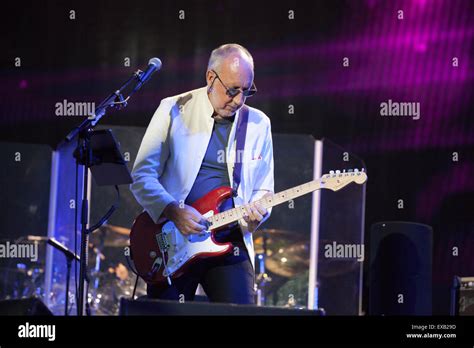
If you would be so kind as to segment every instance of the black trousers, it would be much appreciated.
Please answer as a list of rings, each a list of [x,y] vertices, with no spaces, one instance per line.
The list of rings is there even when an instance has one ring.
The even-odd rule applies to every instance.
[[[183,301],[193,301],[197,287],[200,283],[211,302],[216,302],[240,304],[255,304],[255,292],[254,288],[255,280],[255,273],[252,265],[239,228],[229,230],[216,233],[216,240],[221,243],[226,242],[232,242],[233,248],[230,253],[222,256],[200,260],[189,267],[185,274],[172,280],[172,285],[165,284],[160,286],[152,285],[148,285],[147,290],[148,297],[160,299]]]

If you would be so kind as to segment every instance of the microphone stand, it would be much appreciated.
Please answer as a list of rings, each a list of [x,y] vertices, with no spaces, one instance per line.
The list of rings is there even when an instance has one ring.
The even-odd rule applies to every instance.
[[[120,110],[126,107],[129,99],[142,85],[138,86],[124,99],[122,92],[133,80],[137,80],[143,84],[142,77],[143,71],[137,70],[120,88],[103,100],[95,110],[93,115],[91,115],[78,126],[73,129],[66,137],[64,141],[67,143],[78,137],[78,145],[74,153],[74,157],[77,163],[83,165],[83,187],[81,211],[81,239],[79,283],[79,291],[77,305],[77,315],[81,317],[84,313],[84,300],[85,302],[84,284],[87,278],[88,254],[89,234],[96,228],[101,227],[96,225],[94,229],[88,229],[89,221],[89,202],[87,197],[88,189],[89,169],[93,163],[93,157],[91,145],[91,135],[94,128],[104,115],[109,107],[115,107]],[[76,234],[76,225],[74,232]]]
[[[72,252],[66,247],[62,244],[57,241],[53,238],[48,238],[47,242],[52,246],[61,252],[65,255],[67,264],[66,285],[65,309],[65,311],[64,315],[68,317],[69,311],[69,293],[70,275],[72,260],[76,259],[74,260],[80,261],[80,258],[76,254]]]

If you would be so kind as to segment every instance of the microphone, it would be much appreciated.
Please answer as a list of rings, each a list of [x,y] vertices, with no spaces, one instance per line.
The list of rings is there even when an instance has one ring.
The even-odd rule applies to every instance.
[[[155,71],[160,70],[162,66],[162,61],[158,58],[154,57],[149,60],[147,69],[144,71],[138,71],[138,75],[137,76],[138,82],[133,91],[134,92],[135,92],[142,87],[141,86],[147,82]]]
[[[71,259],[75,259],[78,261],[80,261],[80,257],[76,254],[71,251],[65,246],[61,243],[56,240],[57,239],[52,238],[48,238],[48,239],[47,243],[63,253],[67,258]]]

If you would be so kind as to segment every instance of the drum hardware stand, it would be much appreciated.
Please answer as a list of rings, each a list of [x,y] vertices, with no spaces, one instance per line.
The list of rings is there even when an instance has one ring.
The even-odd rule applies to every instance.
[[[266,298],[265,297],[265,287],[268,282],[272,281],[271,276],[270,278],[266,272],[265,266],[267,250],[267,237],[266,233],[263,233],[263,253],[257,254],[257,259],[259,271],[258,275],[256,277],[256,289],[257,297],[256,302],[257,306],[264,306]]]
[[[68,316],[69,308],[69,291],[70,275],[72,260],[76,260],[80,262],[80,257],[76,254],[72,252],[65,246],[53,238],[48,238],[48,244],[49,244],[65,255],[67,264],[66,285],[65,308],[64,316]]]

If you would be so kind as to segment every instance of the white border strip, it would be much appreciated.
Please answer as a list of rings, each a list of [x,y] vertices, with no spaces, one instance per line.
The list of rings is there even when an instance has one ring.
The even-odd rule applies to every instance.
[[[48,216],[48,237],[54,237],[55,234],[56,224],[57,199],[59,174],[60,152],[56,150],[52,152],[51,172],[50,181],[49,211]],[[51,293],[51,283],[53,268],[53,248],[47,247],[46,254],[46,259],[45,282],[44,288],[45,290],[45,301],[47,306],[51,306],[49,293]]]
[[[364,243],[365,237],[365,215],[366,193],[366,183],[364,183],[362,189],[362,198],[361,211],[362,209],[361,216],[362,216],[361,221],[361,233],[360,235],[361,239],[360,243]],[[363,310],[363,280],[364,262],[366,262],[365,258],[364,261],[360,263],[359,289],[359,305],[358,312],[360,316],[365,315],[364,311]],[[364,249],[367,250],[367,248]]]
[[[315,190],[312,195],[312,206],[311,229],[310,258],[309,278],[308,301],[308,309],[318,309],[318,291],[317,287],[318,265],[319,243],[320,213],[320,190]],[[315,180],[319,179],[322,174],[323,144],[322,140],[316,140],[315,143],[314,159],[313,178]]]

